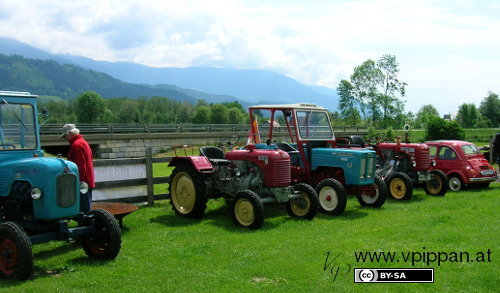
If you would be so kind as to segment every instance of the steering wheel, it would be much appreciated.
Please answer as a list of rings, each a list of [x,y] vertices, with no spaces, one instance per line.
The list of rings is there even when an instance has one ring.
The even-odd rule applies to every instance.
[[[228,137],[222,138],[219,142],[219,146],[224,147],[228,147],[232,148],[240,139],[240,137],[238,136],[230,136],[232,137]]]
[[[10,150],[8,149],[12,150],[17,148],[16,147],[14,144],[0,144],[0,145],[3,149],[4,150]]]

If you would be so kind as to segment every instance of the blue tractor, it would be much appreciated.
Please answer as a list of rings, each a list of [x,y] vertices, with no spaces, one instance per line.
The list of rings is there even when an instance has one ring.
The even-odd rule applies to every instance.
[[[40,136],[37,107],[37,97],[26,92],[10,92],[0,91],[0,278],[24,280],[31,276],[33,265],[32,245],[55,240],[73,240],[81,242],[85,253],[91,258],[108,260],[113,259],[118,255],[121,245],[121,232],[117,221],[109,212],[97,209],[85,213],[80,211],[80,196],[88,191],[88,185],[84,182],[79,182],[78,168],[74,163],[60,158],[45,157],[40,145]],[[77,224],[69,224],[72,220]]]

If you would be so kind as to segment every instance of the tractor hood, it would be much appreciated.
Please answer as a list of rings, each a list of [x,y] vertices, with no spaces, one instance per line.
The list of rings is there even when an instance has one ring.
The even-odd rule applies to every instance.
[[[76,174],[78,177],[78,167],[72,162],[58,158],[31,157],[29,158],[23,158],[16,160],[11,160],[1,163],[0,164],[0,196],[8,196],[10,185],[12,181],[26,181],[31,183],[31,186],[42,186],[44,182],[48,182],[64,172],[68,173],[70,172]]]

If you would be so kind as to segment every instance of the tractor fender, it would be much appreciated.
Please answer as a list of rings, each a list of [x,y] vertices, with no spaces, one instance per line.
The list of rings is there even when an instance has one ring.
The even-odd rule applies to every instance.
[[[197,172],[202,173],[211,173],[215,171],[215,170],[210,161],[204,156],[189,156],[187,157],[173,157],[168,166],[170,167],[174,167],[179,165],[186,164],[191,165]]]

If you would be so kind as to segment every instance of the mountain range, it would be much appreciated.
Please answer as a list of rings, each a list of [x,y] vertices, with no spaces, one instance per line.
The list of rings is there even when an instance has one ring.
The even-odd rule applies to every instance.
[[[54,60],[59,63],[72,65],[103,74],[117,80],[106,87],[106,93],[101,92],[97,89],[93,89],[105,98],[112,97],[127,96],[131,97],[159,95],[192,102],[198,99],[203,99],[209,103],[232,102],[237,101],[246,106],[251,104],[286,103],[315,103],[325,107],[332,111],[336,110],[338,103],[338,97],[336,91],[326,87],[306,85],[286,76],[268,70],[252,69],[237,69],[208,67],[162,68],[149,67],[141,64],[126,62],[119,62],[97,61],[85,57],[62,54],[52,54],[12,39],[0,37],[0,54],[9,55],[19,55],[27,58],[45,60]],[[127,95],[124,89],[129,90],[131,94]],[[101,74],[98,78],[104,78]],[[120,83],[123,87],[117,87]]]

